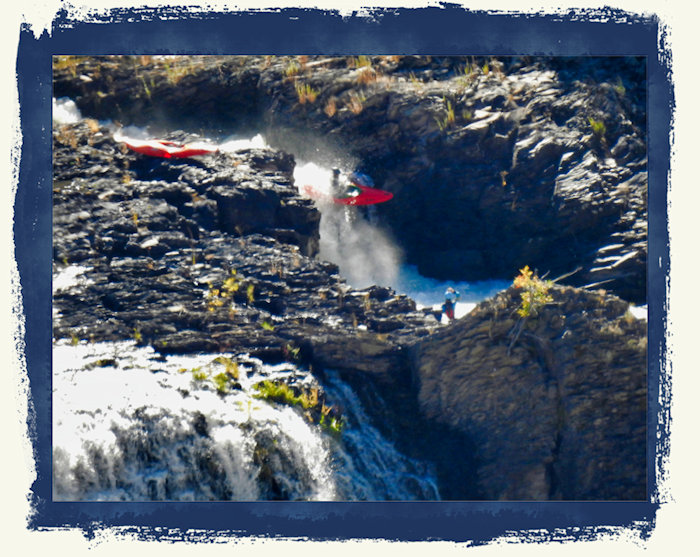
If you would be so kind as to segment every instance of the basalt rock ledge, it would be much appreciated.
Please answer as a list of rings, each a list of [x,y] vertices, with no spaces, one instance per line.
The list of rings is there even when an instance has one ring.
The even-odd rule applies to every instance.
[[[552,276],[569,275],[565,282],[575,286],[597,285],[638,305],[646,301],[647,227],[646,82],[644,57],[574,58],[530,57],[481,58],[440,56],[304,57],[235,56],[153,57],[59,57],[54,70],[54,95],[73,98],[85,116],[166,130],[187,129],[217,136],[263,133],[269,144],[303,159],[369,173],[378,186],[395,194],[392,202],[375,208],[400,244],[405,256],[426,276],[450,280],[507,279],[526,264]]]
[[[296,158],[276,149],[250,149],[183,160],[155,159],[131,152],[115,141],[110,131],[89,120],[54,129],[54,338],[87,342],[133,339],[163,354],[186,353],[248,354],[269,363],[287,360],[311,368],[322,385],[326,369],[337,369],[359,394],[379,426],[400,450],[435,467],[444,499],[636,499],[645,496],[645,326],[628,314],[629,303],[602,291],[554,287],[554,302],[529,321],[515,343],[510,336],[519,294],[511,290],[481,304],[471,314],[449,326],[441,326],[430,312],[418,310],[414,301],[383,286],[354,290],[340,276],[336,265],[317,258],[320,216],[313,203],[299,196],[292,176]],[[182,131],[168,135],[178,142],[197,138]]]

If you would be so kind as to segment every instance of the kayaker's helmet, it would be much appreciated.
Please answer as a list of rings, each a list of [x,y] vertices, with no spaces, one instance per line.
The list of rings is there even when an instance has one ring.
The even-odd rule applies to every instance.
[[[338,176],[341,172],[339,168],[333,168],[332,171],[334,175]]]
[[[355,170],[350,176],[350,181],[356,184],[368,187],[375,187],[373,180],[368,175],[361,173]]]

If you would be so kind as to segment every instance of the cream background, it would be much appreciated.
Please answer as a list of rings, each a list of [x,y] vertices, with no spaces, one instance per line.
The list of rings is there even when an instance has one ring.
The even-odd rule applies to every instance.
[[[541,12],[552,13],[564,8],[596,8],[606,5],[636,13],[656,14],[666,26],[672,55],[677,107],[673,132],[673,158],[669,211],[671,250],[669,355],[671,359],[673,387],[671,453],[668,481],[662,485],[662,507],[651,539],[645,542],[624,535],[608,540],[562,544],[497,543],[468,551],[476,555],[620,555],[691,555],[697,551],[696,525],[700,500],[697,475],[697,443],[699,368],[697,356],[691,351],[696,337],[698,305],[694,274],[699,268],[692,225],[698,205],[698,180],[691,163],[698,145],[697,74],[697,24],[700,8],[687,2],[675,8],[669,0],[621,0],[606,2],[537,2],[508,0],[468,1],[469,9]],[[33,477],[31,447],[26,436],[26,383],[21,358],[15,346],[15,336],[22,324],[12,312],[17,299],[12,290],[18,286],[13,261],[12,232],[12,211],[16,178],[11,157],[18,140],[18,106],[15,69],[20,23],[29,22],[37,35],[48,28],[56,12],[64,4],[59,0],[10,2],[3,6],[1,74],[2,139],[2,186],[0,190],[0,278],[0,352],[3,364],[0,373],[2,447],[1,472],[3,497],[0,527],[3,533],[2,545],[10,554],[37,555],[118,555],[127,550],[130,555],[184,555],[194,551],[217,555],[246,554],[279,555],[279,551],[339,557],[358,553],[416,555],[431,553],[446,555],[463,554],[466,548],[457,544],[436,542],[409,544],[370,542],[321,543],[253,540],[246,542],[198,545],[137,542],[105,532],[89,543],[75,530],[31,532],[26,529],[26,517],[31,508],[26,500]],[[84,3],[99,10],[115,7],[172,5],[206,6],[215,11],[266,6],[338,8],[348,13],[360,2],[297,0],[271,3],[240,0],[236,4],[217,1],[136,2],[96,0]],[[368,0],[365,5],[372,7],[421,7],[438,2]]]

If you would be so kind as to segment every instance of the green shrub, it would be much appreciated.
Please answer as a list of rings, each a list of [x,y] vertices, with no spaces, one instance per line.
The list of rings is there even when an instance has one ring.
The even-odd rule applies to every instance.
[[[333,434],[340,434],[343,427],[342,417],[329,416],[333,407],[326,406],[320,399],[318,388],[312,388],[297,394],[293,388],[281,381],[264,380],[252,387],[258,392],[252,396],[258,399],[275,402],[293,407],[299,407],[305,411],[305,415],[310,422],[317,423],[323,429]]]
[[[179,369],[179,373],[191,372],[193,381],[197,383],[202,383],[206,381],[210,381],[219,394],[226,394],[235,381],[239,379],[239,372],[238,363],[234,360],[225,356],[220,356],[203,366],[190,369],[184,368]],[[214,374],[216,369],[214,364],[224,366],[224,370]]]
[[[228,392],[228,386],[231,378],[226,372],[221,372],[216,375],[212,377],[212,380],[216,389],[220,394],[224,394]]]
[[[191,371],[192,375],[194,381],[201,382],[207,380],[209,376],[208,372],[198,367],[197,368],[193,368]]]
[[[272,401],[292,406],[300,406],[305,409],[311,408],[313,406],[305,394],[297,395],[290,386],[283,382],[277,382],[268,380],[264,380],[253,387],[258,392],[253,396],[260,399]]]
[[[538,314],[539,310],[547,304],[553,301],[552,297],[549,291],[554,281],[542,280],[529,269],[529,266],[525,266],[514,280],[513,286],[522,290],[521,294],[521,304],[517,311],[518,315],[523,318]]]
[[[226,375],[236,380],[240,379],[239,378],[239,370],[238,363],[232,359],[228,357],[224,356],[220,356],[215,358],[212,363],[217,363],[223,365],[225,369],[224,372]]]
[[[291,60],[287,65],[285,69],[285,73],[286,77],[291,78],[299,74],[301,70],[301,66],[297,62],[296,60]]]
[[[224,280],[219,288],[212,287],[211,285],[207,293],[207,309],[211,312],[225,304],[227,300],[232,299],[234,294],[240,289],[240,281],[237,277],[237,273],[235,268],[225,280]]]
[[[600,138],[604,137],[606,131],[606,127],[603,121],[596,120],[590,116],[588,120],[593,133]]]

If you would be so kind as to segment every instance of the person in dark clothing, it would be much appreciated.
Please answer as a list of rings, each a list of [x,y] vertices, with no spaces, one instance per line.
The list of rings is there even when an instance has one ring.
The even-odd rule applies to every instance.
[[[445,302],[443,305],[443,311],[446,315],[449,321],[454,320],[455,316],[454,312],[456,303],[460,297],[460,293],[452,287],[448,287],[445,293]]]

